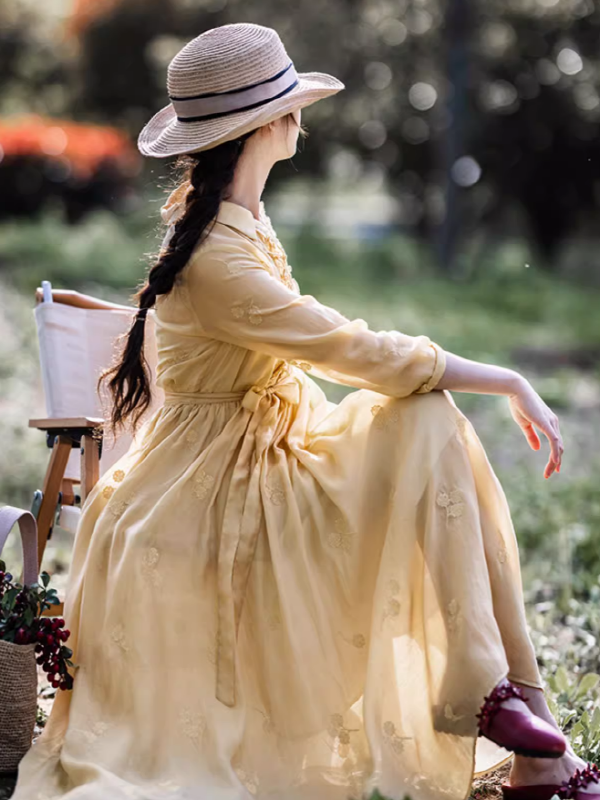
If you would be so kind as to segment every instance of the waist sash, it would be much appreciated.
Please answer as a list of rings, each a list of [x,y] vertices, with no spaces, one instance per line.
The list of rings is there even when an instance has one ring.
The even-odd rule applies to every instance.
[[[229,707],[235,706],[235,666],[238,629],[247,582],[259,535],[262,512],[259,480],[262,455],[270,443],[270,437],[265,437],[261,432],[259,453],[257,433],[272,404],[274,395],[284,402],[299,404],[300,384],[298,379],[285,370],[276,377],[272,376],[265,386],[254,385],[249,390],[234,392],[165,392],[165,405],[239,402],[247,412],[240,417],[239,434],[243,439],[241,449],[234,467],[226,501],[218,552],[217,574],[218,616],[216,676],[216,698]],[[240,437],[232,431],[232,448],[236,447]],[[252,465],[253,453],[257,457]]]

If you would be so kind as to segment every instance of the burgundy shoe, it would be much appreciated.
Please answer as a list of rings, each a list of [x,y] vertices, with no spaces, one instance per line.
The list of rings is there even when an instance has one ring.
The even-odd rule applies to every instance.
[[[519,755],[542,758],[558,758],[566,752],[566,738],[546,721],[535,715],[529,715],[521,711],[502,707],[501,703],[512,696],[528,702],[521,689],[511,684],[500,686],[496,686],[485,699],[480,711],[476,716],[479,720],[479,733],[500,746]]]
[[[600,780],[600,770],[595,763],[588,763],[583,770],[576,770],[570,778],[561,784],[543,784],[516,786],[502,784],[501,787],[504,800],[550,800],[555,794],[562,800],[600,800],[600,786],[593,792],[579,792],[578,788],[585,788],[590,782]]]

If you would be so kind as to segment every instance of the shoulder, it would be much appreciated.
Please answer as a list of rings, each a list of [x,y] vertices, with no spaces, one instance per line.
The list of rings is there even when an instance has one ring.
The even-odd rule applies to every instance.
[[[273,274],[270,262],[258,243],[226,225],[215,224],[211,223],[206,236],[197,245],[189,259],[189,269],[193,271],[210,271],[224,269],[233,275],[243,269],[259,268]]]
[[[193,252],[186,267],[185,272],[188,284],[197,287],[201,285],[206,288],[212,285],[228,282],[237,277],[251,274],[258,270],[272,274],[268,266],[260,257],[255,246],[241,237],[229,236],[215,236],[211,234]]]

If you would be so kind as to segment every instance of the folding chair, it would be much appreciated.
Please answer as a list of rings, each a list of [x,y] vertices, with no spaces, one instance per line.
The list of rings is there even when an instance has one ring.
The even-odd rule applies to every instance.
[[[46,442],[51,451],[42,489],[35,491],[31,509],[38,525],[38,572],[41,571],[46,545],[56,523],[75,534],[82,506],[87,496],[102,474],[112,466],[128,449],[132,440],[131,434],[124,432],[108,447],[104,444],[102,406],[110,407],[110,397],[105,383],[101,391],[102,405],[97,393],[96,384],[101,371],[112,363],[116,337],[129,330],[136,308],[115,304],[71,290],[53,290],[48,280],[36,289],[34,314],[38,333],[40,361],[47,417],[42,419],[29,419],[29,426],[46,432]],[[146,320],[144,352],[154,380],[157,360],[154,310],[149,310]],[[164,392],[153,384],[153,400],[142,418],[142,423],[163,403]],[[64,600],[45,611],[47,617],[63,613]]]

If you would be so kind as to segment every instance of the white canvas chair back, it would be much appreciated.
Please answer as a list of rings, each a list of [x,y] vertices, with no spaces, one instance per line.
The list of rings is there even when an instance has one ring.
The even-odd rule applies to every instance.
[[[136,309],[89,309],[54,301],[37,303],[34,310],[39,342],[40,361],[47,418],[104,417],[103,410],[97,394],[96,386],[101,370],[112,364],[116,337],[128,330]],[[163,402],[164,392],[154,385],[157,360],[154,310],[148,310],[145,326],[145,355],[152,374],[152,403],[142,419],[147,419]],[[131,435],[123,432],[113,444],[109,435],[105,436],[100,461],[100,475],[109,469],[131,445]],[[80,474],[80,454],[77,448],[72,449],[64,477],[79,480]],[[105,405],[110,402],[106,384],[102,386],[102,401]]]

